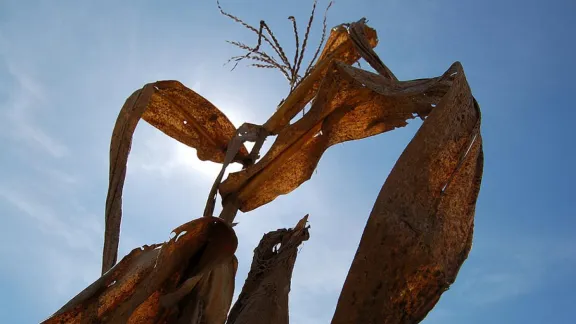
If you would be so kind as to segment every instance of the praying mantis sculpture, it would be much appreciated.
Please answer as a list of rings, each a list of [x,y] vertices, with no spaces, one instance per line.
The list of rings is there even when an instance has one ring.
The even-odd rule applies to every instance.
[[[231,308],[238,261],[234,255],[238,242],[232,225],[237,211],[248,212],[273,201],[279,195],[288,194],[310,178],[324,151],[335,144],[376,135],[405,126],[410,118],[420,117],[425,121],[396,163],[381,190],[368,220],[338,301],[332,323],[416,323],[422,320],[454,281],[471,248],[475,207],[482,177],[483,157],[479,106],[472,95],[461,64],[456,62],[440,77],[400,82],[373,50],[378,41],[376,31],[367,25],[365,19],[335,27],[330,32],[323,50],[317,50],[307,69],[300,69],[316,5],[316,1],[302,45],[299,41],[296,20],[290,16],[296,37],[296,56],[290,60],[264,21],[258,30],[220,8],[222,13],[258,34],[258,46],[252,47],[236,42],[231,43],[249,52],[233,60],[253,60],[256,67],[279,69],[290,83],[290,92],[263,126],[246,123],[236,129],[226,116],[207,100],[178,81],[159,81],[147,84],[129,97],[120,112],[111,139],[109,188],[106,204],[106,225],[102,276],[43,323],[288,323],[288,294],[298,246],[309,237],[306,214],[293,229],[282,229],[265,234],[256,250],[250,272],[236,303]],[[196,149],[198,158],[223,164],[209,194],[203,216],[174,229],[175,236],[167,242],[136,248],[117,263],[123,185],[133,133],[141,118],[179,142]],[[270,135],[277,135],[272,147],[260,158],[261,145]],[[244,168],[223,179],[226,168],[230,163],[240,163]],[[376,71],[371,72],[352,66],[362,58]],[[217,194],[223,200],[219,217],[214,215]],[[270,46],[276,55],[270,55],[260,49],[262,43]],[[250,153],[244,145],[247,140],[255,143]],[[326,23],[325,18],[321,45],[325,39]],[[291,123],[302,110],[304,115]]]

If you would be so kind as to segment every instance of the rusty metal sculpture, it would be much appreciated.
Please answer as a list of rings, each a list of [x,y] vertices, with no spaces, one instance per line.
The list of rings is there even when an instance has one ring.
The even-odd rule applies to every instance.
[[[133,93],[126,101],[118,117],[111,140],[109,189],[106,204],[106,226],[102,276],[43,323],[288,323],[288,294],[298,246],[309,237],[306,215],[293,229],[283,229],[266,234],[257,248],[249,275],[236,304],[231,308],[237,264],[235,253],[237,242],[232,223],[238,210],[248,212],[272,201],[280,195],[288,194],[310,178],[324,151],[335,144],[376,135],[406,125],[408,119],[419,117],[425,121],[397,162],[381,190],[368,221],[339,299],[332,323],[416,323],[422,320],[454,281],[471,248],[475,207],[482,176],[483,159],[479,107],[467,83],[462,66],[457,61],[440,77],[400,82],[373,51],[377,43],[376,31],[366,25],[365,19],[332,28],[322,52],[318,50],[301,77],[300,67],[316,6],[316,2],[301,47],[295,19],[290,16],[296,36],[296,56],[290,61],[264,21],[258,30],[220,8],[221,12],[258,34],[258,46],[252,47],[236,42],[232,44],[249,52],[233,60],[251,59],[257,67],[279,69],[289,81],[291,91],[264,125],[244,124],[236,129],[224,114],[204,98],[178,81],[160,81],[148,84]],[[122,191],[133,132],[141,118],[174,139],[196,149],[199,159],[222,163],[222,169],[212,188],[202,217],[176,228],[174,237],[167,242],[135,249],[116,264],[121,219]],[[271,135],[277,135],[275,142],[261,159],[258,154],[265,139]],[[221,180],[229,163],[241,163],[244,168]],[[377,73],[372,73],[351,65],[364,58]],[[213,217],[217,193],[222,197],[223,207],[219,217]],[[273,48],[279,60],[259,49],[263,41]],[[295,123],[289,123],[309,104],[309,108]],[[250,153],[244,145],[245,141],[256,142]]]

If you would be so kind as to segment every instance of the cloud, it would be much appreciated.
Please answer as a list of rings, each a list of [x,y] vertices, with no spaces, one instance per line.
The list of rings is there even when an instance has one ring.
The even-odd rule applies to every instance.
[[[77,184],[79,183],[79,179],[75,176],[61,170],[55,169],[46,169],[48,170],[44,170],[44,172],[56,181],[60,182],[66,185],[72,185]]]
[[[58,142],[41,129],[26,120],[18,118],[14,118],[15,123],[15,133],[17,137],[23,140],[28,144],[42,149],[55,158],[61,158],[69,154],[69,149],[64,145]]]
[[[530,293],[539,286],[543,272],[539,266],[537,269],[499,269],[489,270],[485,272],[478,272],[474,277],[468,276],[462,281],[462,297],[466,299],[471,306],[487,306],[491,304],[503,302]]]
[[[522,237],[494,239],[478,236],[470,257],[465,263],[455,283],[444,296],[440,303],[441,307],[445,307],[448,303],[469,309],[485,309],[497,304],[511,302],[520,297],[536,293],[545,287],[545,284],[550,282],[550,275],[561,265],[574,267],[576,259],[576,254],[573,249],[576,243],[573,239],[541,237]]]
[[[3,244],[0,254],[5,261],[0,268],[4,280],[16,282],[18,293],[34,306],[35,312],[26,315],[27,321],[37,322],[51,314],[98,277],[103,233],[101,223],[92,215],[84,212],[72,203],[73,199],[64,199],[60,202],[55,202],[43,195],[41,189],[35,190],[30,189],[27,193],[3,186],[0,189],[0,210],[4,216],[2,224],[2,235],[8,244]],[[39,178],[36,184],[41,186],[45,183]],[[51,201],[47,204],[42,201]]]
[[[41,107],[48,107],[48,97],[43,86],[28,74],[8,60],[3,60],[7,67],[8,75],[12,78],[13,88],[10,92],[8,100],[4,103],[7,122],[4,128],[9,131],[12,138],[21,141],[34,148],[43,150],[46,153],[55,158],[61,158],[69,154],[69,149],[38,126],[32,118],[33,112]]]
[[[43,249],[39,255],[36,262],[43,265],[45,272],[50,275],[41,279],[49,279],[49,284],[42,287],[42,290],[49,292],[53,294],[53,299],[49,301],[52,305],[52,313],[60,308],[64,302],[70,299],[85,288],[100,276],[100,257],[88,256],[80,253],[72,253],[63,249],[49,246]]]
[[[196,150],[185,145],[171,138],[143,121],[140,121],[133,138],[133,148],[129,160],[129,167],[127,172],[131,173],[138,172],[145,172],[158,174],[164,177],[172,176],[177,172],[193,172],[202,176],[201,181],[213,181],[221,169],[221,164],[208,161],[200,161],[196,154]],[[202,92],[201,81],[191,82],[193,90],[204,96],[226,115],[233,125],[237,127],[250,120],[255,120],[254,112],[249,110],[242,104],[242,100],[231,95],[208,90]],[[233,163],[227,167],[225,176],[232,172],[241,171],[241,164]],[[251,142],[246,142],[245,145],[249,151],[255,144]],[[266,145],[261,152],[261,156],[265,153]],[[271,140],[267,140],[266,144],[271,144]]]
[[[0,186],[0,198],[1,198],[19,211],[19,215],[27,216],[29,223],[41,231],[44,235],[51,236],[59,242],[57,243],[63,243],[68,249],[89,251],[91,253],[100,254],[99,245],[95,237],[103,237],[103,232],[98,223],[91,218],[78,219],[78,217],[58,217],[50,207],[38,203],[22,194]]]
[[[187,174],[192,173],[201,176],[197,180],[210,182],[214,180],[221,168],[221,164],[216,163],[209,161],[203,161],[199,160],[196,154],[196,150],[185,145],[171,138],[144,122],[138,125],[137,133],[134,137],[133,144],[133,148],[129,157],[127,171],[129,174],[144,173],[152,173],[165,177],[171,177],[181,173]],[[227,173],[238,171],[242,168],[239,164],[235,163],[228,167]]]

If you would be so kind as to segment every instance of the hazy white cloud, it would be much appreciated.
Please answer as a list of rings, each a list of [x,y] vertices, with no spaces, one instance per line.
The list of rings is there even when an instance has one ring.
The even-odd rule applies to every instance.
[[[159,131],[146,124],[142,123],[137,127],[145,129],[138,130],[138,134],[134,135],[133,148],[129,157],[127,173],[131,174],[142,173],[152,173],[166,177],[177,175],[179,173],[192,173],[202,176],[196,180],[205,181],[213,181],[221,169],[221,164],[216,163],[209,161],[203,161],[199,160],[196,154],[196,150],[185,145],[171,138]],[[236,163],[231,165],[227,168],[227,172],[234,172],[240,170],[241,166]]]
[[[44,87],[35,80],[29,75],[23,71],[20,67],[16,66],[11,60],[5,60],[6,65],[9,73],[11,77],[13,77],[21,91],[28,95],[25,97],[32,98],[38,102],[45,103],[47,100],[47,95]]]
[[[78,177],[75,176],[64,171],[57,169],[49,169],[44,171],[48,174],[53,180],[58,181],[66,185],[73,185],[78,183],[79,181]]]
[[[34,120],[34,111],[40,108],[48,106],[48,97],[43,86],[39,83],[27,73],[15,65],[9,59],[3,58],[5,63],[13,84],[9,97],[2,105],[5,106],[6,122],[5,131],[8,130],[14,139],[21,141],[34,148],[43,150],[46,153],[55,158],[61,158],[70,153],[68,147],[54,138],[41,128]]]
[[[476,306],[486,306],[493,303],[497,303],[529,293],[540,285],[541,276],[540,269],[535,270],[529,269],[518,269],[509,272],[505,270],[480,272],[473,279],[463,279],[462,286],[463,291],[462,295],[468,302]]]
[[[2,186],[0,190],[0,207],[4,213],[3,224],[3,237],[9,238],[9,244],[3,244],[0,254],[5,261],[2,265],[5,280],[18,281],[19,293],[26,297],[29,302],[35,305],[38,313],[32,314],[35,321],[41,320],[62,306],[65,301],[70,299],[98,277],[103,233],[101,223],[89,214],[83,213],[75,206],[65,201],[44,203],[45,197],[33,191],[26,193]],[[53,205],[61,205],[59,209]]]
[[[15,125],[16,130],[15,131],[17,137],[27,142],[27,144],[35,146],[44,150],[54,158],[61,158],[69,154],[69,149],[64,145],[58,142],[53,138],[41,129],[25,120],[19,119]]]
[[[0,197],[19,211],[19,215],[27,216],[30,224],[41,231],[45,235],[50,236],[62,243],[69,249],[74,249],[85,250],[95,254],[100,253],[98,241],[103,234],[101,227],[94,223],[93,219],[86,217],[81,219],[74,217],[57,216],[51,207],[37,202],[23,194],[0,186]]]
[[[43,291],[52,295],[52,299],[46,301],[51,304],[53,312],[63,306],[62,302],[70,299],[85,288],[100,276],[100,265],[101,259],[99,255],[87,255],[83,253],[71,253],[58,247],[49,246],[43,248],[41,253],[37,256],[37,262],[43,265],[44,271],[49,275],[42,279],[50,279],[40,287]],[[50,315],[46,313],[46,317]]]
[[[471,257],[478,261],[471,265],[465,264],[454,287],[446,293],[460,297],[458,302],[471,307],[488,307],[494,304],[511,301],[521,296],[533,293],[543,287],[558,264],[573,264],[576,260],[576,253],[574,249],[576,242],[570,239],[539,237],[515,237],[495,245],[488,238],[478,237],[483,243],[476,244],[472,251]]]

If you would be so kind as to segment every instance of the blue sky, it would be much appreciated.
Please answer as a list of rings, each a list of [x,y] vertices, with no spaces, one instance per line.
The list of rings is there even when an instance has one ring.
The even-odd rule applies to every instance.
[[[225,43],[226,39],[255,44],[255,36],[219,14],[214,1],[80,1],[46,1],[4,0],[0,2],[0,228],[0,311],[5,323],[35,323],[48,316],[99,276],[103,232],[103,212],[107,188],[109,140],[119,109],[128,96],[147,82],[176,78],[213,102],[238,126],[245,121],[262,124],[289,90],[280,73],[240,66],[233,73],[223,63],[239,51]],[[379,34],[378,54],[401,80],[441,75],[455,59],[461,61],[483,113],[485,172],[477,207],[474,246],[455,283],[423,323],[572,323],[576,284],[576,222],[574,130],[575,63],[576,5],[573,1],[398,1],[356,1],[338,0],[329,13],[329,26],[366,17]],[[244,282],[255,246],[264,232],[293,225],[305,214],[310,213],[311,239],[303,245],[294,273],[290,303],[291,323],[328,323],[372,205],[388,173],[420,124],[413,120],[408,127],[368,139],[332,147],[323,157],[313,178],[288,196],[283,196],[256,211],[238,216],[239,260],[238,286]],[[121,255],[142,244],[165,241],[171,229],[200,215],[218,165],[196,160],[195,151],[179,144],[142,122],[137,129],[128,167],[120,248]],[[296,16],[303,30],[312,1],[222,0],[222,6],[255,25],[264,18],[290,53],[294,47],[288,15]],[[318,42],[321,28],[317,22],[311,42]],[[320,1],[321,12],[327,1]]]

